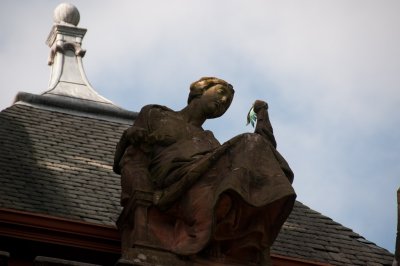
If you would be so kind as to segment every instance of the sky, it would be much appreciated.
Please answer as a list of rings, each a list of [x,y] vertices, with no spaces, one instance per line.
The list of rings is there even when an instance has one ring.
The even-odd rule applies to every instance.
[[[125,109],[137,111],[146,104],[157,103],[178,110],[185,106],[190,83],[204,76],[216,76],[232,84],[236,92],[232,106],[223,117],[206,122],[204,128],[212,130],[221,143],[240,133],[253,131],[251,127],[246,125],[246,115],[255,99],[268,101],[270,117],[278,144],[278,150],[288,161],[295,174],[294,187],[299,201],[360,234],[372,242],[394,253],[397,218],[396,192],[400,185],[400,16],[400,1],[382,0],[296,0],[290,1],[200,0],[92,1],[77,0],[72,2],[79,9],[81,18],[78,27],[89,29],[81,45],[87,50],[83,62],[88,79],[97,92]],[[53,24],[53,10],[62,1],[16,1],[0,0],[0,81],[1,87],[0,110],[10,107],[16,94],[21,91],[39,94],[47,90],[50,71],[47,60],[50,51],[45,42]]]

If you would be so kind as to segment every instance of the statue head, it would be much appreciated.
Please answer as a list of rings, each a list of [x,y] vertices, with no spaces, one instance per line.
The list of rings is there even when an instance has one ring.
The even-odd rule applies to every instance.
[[[234,90],[232,85],[221,79],[213,77],[203,77],[197,81],[192,83],[190,87],[190,91],[188,99],[188,105],[195,99],[202,99],[204,110],[206,112],[207,118],[213,118],[221,116],[229,107],[232,101],[234,94]]]

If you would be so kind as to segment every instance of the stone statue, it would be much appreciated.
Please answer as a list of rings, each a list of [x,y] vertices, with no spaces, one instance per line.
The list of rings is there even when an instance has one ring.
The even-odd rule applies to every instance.
[[[270,265],[269,250],[279,231],[292,209],[296,196],[292,187],[293,174],[288,164],[276,149],[276,143],[267,112],[268,106],[265,102],[257,100],[254,104],[254,110],[257,116],[256,132],[239,135],[221,145],[211,131],[201,128],[206,119],[221,117],[231,104],[234,94],[232,85],[218,78],[206,77],[191,84],[188,105],[178,112],[159,105],[148,105],[143,107],[133,125],[124,132],[117,146],[113,170],[121,176],[122,189],[121,204],[124,209],[117,223],[122,236],[123,258],[141,260],[132,253],[134,248],[144,250],[148,248],[174,254],[182,264],[175,262],[166,265],[197,265],[195,261],[203,261],[201,265]]]

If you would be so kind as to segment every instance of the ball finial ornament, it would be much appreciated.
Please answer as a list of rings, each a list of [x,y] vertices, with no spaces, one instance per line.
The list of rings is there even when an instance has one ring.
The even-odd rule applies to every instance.
[[[78,25],[80,19],[80,15],[78,10],[74,5],[67,3],[62,3],[55,8],[54,12],[53,19],[56,24],[70,24],[76,26]]]

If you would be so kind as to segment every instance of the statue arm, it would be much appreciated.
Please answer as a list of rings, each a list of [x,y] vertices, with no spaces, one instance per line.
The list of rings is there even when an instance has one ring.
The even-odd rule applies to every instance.
[[[276,149],[277,145],[275,138],[273,134],[273,129],[269,119],[268,108],[268,104],[265,102],[260,100],[256,100],[254,104],[254,111],[256,112],[257,116],[257,122],[255,130],[255,133],[257,133],[263,136],[275,147]]]
[[[261,135],[273,145],[274,149],[274,153],[277,160],[282,170],[285,174],[291,184],[294,178],[294,174],[290,167],[286,161],[283,157],[276,149],[277,143],[273,134],[273,129],[271,123],[269,119],[268,110],[268,104],[265,102],[260,100],[256,100],[254,104],[254,110],[257,115],[257,123],[256,127],[255,132]]]
[[[121,174],[120,162],[127,148],[131,145],[135,146],[139,146],[147,142],[148,136],[147,123],[150,106],[144,106],[140,112],[133,125],[124,131],[119,141],[116,146],[116,150],[114,156],[113,171],[118,174]]]
[[[149,129],[148,122],[151,106],[144,106],[140,112],[133,125],[124,131],[117,145],[114,158],[114,163],[113,168],[114,172],[121,175],[121,186],[122,190],[121,195],[121,206],[127,206],[135,190],[139,190],[144,191],[151,190],[151,185],[149,182],[149,168],[150,158],[148,152],[149,142],[148,144]]]
[[[122,157],[128,145],[128,141],[126,135],[126,131],[128,130],[125,130],[122,135],[119,141],[116,146],[116,150],[114,155],[113,170],[116,174],[121,174],[121,170],[119,164]]]
[[[127,148],[119,164],[121,171],[121,206],[125,207],[129,202],[134,194],[135,191],[153,191],[152,185],[150,181],[150,174],[149,169],[150,159],[148,154],[139,147],[131,145],[127,147]]]

